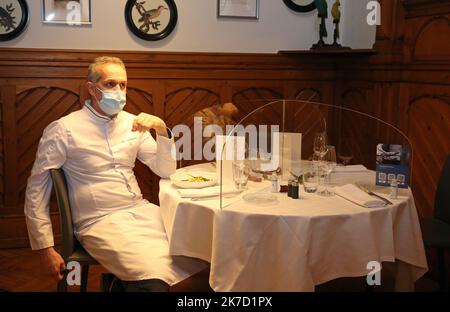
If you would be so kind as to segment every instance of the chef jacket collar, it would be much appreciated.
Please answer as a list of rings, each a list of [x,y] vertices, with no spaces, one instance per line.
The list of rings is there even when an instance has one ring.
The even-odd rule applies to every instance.
[[[86,100],[85,103],[84,107],[86,108],[90,116],[95,120],[100,122],[107,123],[116,119],[117,117],[117,115],[111,118],[111,117],[103,115],[98,112],[93,108],[91,104],[91,100]]]

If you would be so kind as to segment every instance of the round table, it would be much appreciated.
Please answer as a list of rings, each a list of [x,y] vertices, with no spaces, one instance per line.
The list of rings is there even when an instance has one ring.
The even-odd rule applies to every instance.
[[[397,290],[412,290],[415,281],[427,271],[427,265],[418,218],[411,190],[401,190],[393,205],[380,208],[364,208],[338,196],[325,197],[300,191],[300,199],[291,199],[284,193],[275,193],[277,201],[257,206],[242,199],[243,195],[254,192],[270,192],[270,182],[248,182],[248,191],[231,198],[223,198],[223,209],[220,209],[219,198],[195,201],[188,198],[181,198],[179,193],[169,180],[161,180],[159,197],[162,215],[169,241],[171,254],[200,258],[211,263],[210,284],[215,291],[314,291],[315,286],[336,278],[366,276],[370,271],[369,263],[393,262],[398,264],[396,272]],[[332,174],[332,184],[340,184],[359,182],[366,185],[374,185],[374,172],[365,172]],[[211,165],[199,165],[195,169],[211,170]],[[381,194],[389,190],[373,188]]]

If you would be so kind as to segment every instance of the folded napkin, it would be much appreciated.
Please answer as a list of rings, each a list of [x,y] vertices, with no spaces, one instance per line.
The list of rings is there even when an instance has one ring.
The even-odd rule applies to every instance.
[[[199,189],[177,189],[177,190],[182,198],[198,198],[214,196],[219,196],[220,194],[220,185],[217,186],[207,187]],[[239,193],[241,192],[235,188],[234,185],[224,185],[222,188],[222,195],[226,194]]]
[[[383,207],[387,204],[381,200],[371,196],[353,184],[347,184],[342,186],[338,186],[334,188],[336,194],[344,198],[361,206],[368,208],[374,208]]]
[[[333,171],[333,172],[337,173],[346,172],[357,172],[366,171],[367,169],[365,166],[361,165],[348,165],[346,166],[336,166]]]

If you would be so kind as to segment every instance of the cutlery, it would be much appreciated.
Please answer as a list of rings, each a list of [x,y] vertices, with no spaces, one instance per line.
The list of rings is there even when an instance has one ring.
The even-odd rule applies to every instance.
[[[196,197],[191,198],[191,201],[196,201],[209,200],[219,198],[219,195],[208,195],[210,196]]]
[[[191,201],[200,201],[205,200],[218,199],[220,198],[220,194],[216,194],[214,195],[210,195],[198,197],[193,197],[192,196]],[[235,197],[235,196],[240,194],[241,193],[240,191],[236,191],[236,192],[227,193],[222,195],[222,198],[230,198]]]
[[[356,184],[356,186],[369,195],[374,196],[380,199],[385,202],[385,203],[389,205],[393,205],[393,203],[387,199],[369,190],[363,186],[359,184]]]

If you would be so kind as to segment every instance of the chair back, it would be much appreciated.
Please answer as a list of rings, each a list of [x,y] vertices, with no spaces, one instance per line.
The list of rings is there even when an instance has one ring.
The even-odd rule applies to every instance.
[[[450,154],[449,154],[444,164],[439,180],[435,198],[435,210],[434,212],[435,218],[439,219],[444,222],[450,224]]]
[[[76,248],[79,244],[74,234],[73,228],[72,217],[66,181],[64,173],[62,169],[51,169],[50,171],[56,196],[59,211],[60,219],[60,223],[62,239],[61,243],[62,245],[62,255],[64,259],[66,259],[73,254]]]

